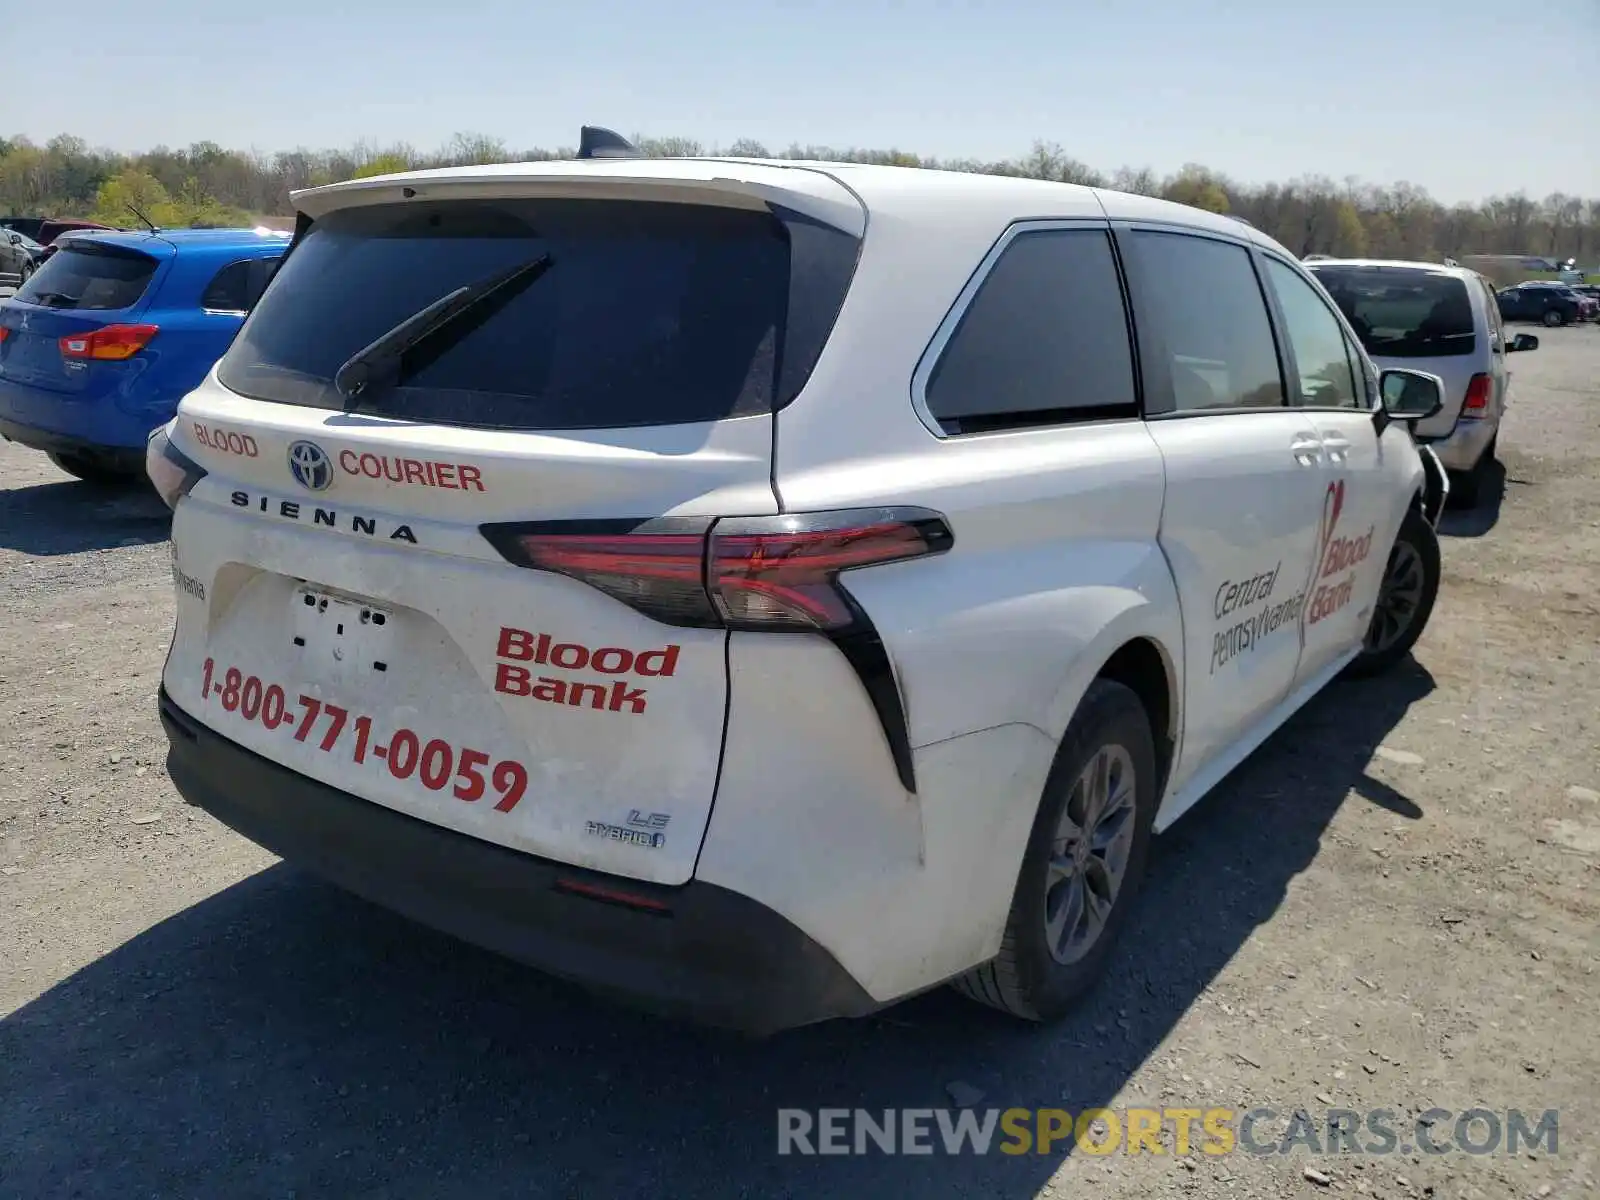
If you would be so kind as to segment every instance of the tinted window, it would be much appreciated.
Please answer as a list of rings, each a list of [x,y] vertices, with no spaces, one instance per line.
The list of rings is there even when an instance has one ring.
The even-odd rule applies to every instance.
[[[158,260],[140,252],[88,242],[76,241],[55,252],[16,294],[17,299],[48,307],[87,310],[119,310],[132,306],[140,300],[157,268]]]
[[[1346,316],[1369,353],[1381,357],[1433,357],[1471,354],[1475,349],[1474,317],[1466,284],[1456,276],[1402,267],[1313,267],[1313,271]]]
[[[1141,299],[1155,314],[1165,346],[1164,361],[1153,362],[1150,369],[1169,372],[1177,411],[1240,407],[1258,408],[1284,405],[1284,390],[1266,304],[1247,251],[1237,245],[1204,238],[1162,233],[1136,232],[1129,239],[1139,264]]]
[[[236,392],[266,400],[330,409],[346,403],[331,381],[346,360],[428,306],[457,290],[548,260],[403,359],[399,377],[360,395],[359,410],[427,422],[499,428],[570,429],[696,422],[770,411],[800,389],[827,337],[853,272],[858,242],[792,214],[681,204],[591,200],[417,202],[343,210],[317,221],[283,264],[219,366],[221,381]]]
[[[925,394],[929,411],[950,433],[1112,416],[1135,416],[1137,407],[1126,313],[1108,234],[1102,230],[1022,232],[1007,245],[979,288],[930,375]]]
[[[1503,344],[1504,338],[1504,330],[1499,309],[1498,298],[1490,283],[1481,276],[1475,276],[1485,299],[1486,318],[1491,332],[1495,339]]]
[[[1268,274],[1284,315],[1286,334],[1292,348],[1298,376],[1298,403],[1306,406],[1343,408],[1357,406],[1358,384],[1353,371],[1343,330],[1333,313],[1312,287],[1287,265],[1269,257],[1266,261]]]
[[[224,266],[213,278],[202,296],[201,307],[209,310],[235,312],[248,312],[263,292],[279,260],[273,258],[242,260]]]

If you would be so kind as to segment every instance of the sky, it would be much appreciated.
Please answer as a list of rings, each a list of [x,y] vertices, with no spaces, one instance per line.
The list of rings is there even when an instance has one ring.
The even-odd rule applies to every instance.
[[[0,98],[0,133],[43,140],[63,131],[124,152],[203,141],[264,151],[402,142],[432,150],[461,130],[497,136],[514,149],[575,145],[581,123],[725,146],[743,136],[768,144],[900,149],[943,157],[1013,158],[1042,138],[1098,169],[1147,165],[1164,174],[1196,161],[1253,184],[1314,174],[1386,184],[1406,179],[1449,203],[1524,189],[1537,198],[1558,190],[1600,199],[1600,0],[1526,6],[1494,0],[1121,0],[905,0],[677,0],[589,0],[557,6],[530,0],[290,0],[254,5],[202,0],[137,0],[103,8],[63,41],[41,29],[38,51],[10,57]]]

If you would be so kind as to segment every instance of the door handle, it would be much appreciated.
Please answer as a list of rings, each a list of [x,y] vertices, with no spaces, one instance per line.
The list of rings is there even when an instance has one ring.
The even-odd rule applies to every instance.
[[[1322,439],[1304,436],[1298,436],[1291,441],[1290,452],[1299,466],[1316,466],[1321,462],[1323,444]]]
[[[1348,440],[1338,436],[1324,436],[1322,445],[1330,461],[1334,463],[1342,463],[1346,461],[1351,444]]]

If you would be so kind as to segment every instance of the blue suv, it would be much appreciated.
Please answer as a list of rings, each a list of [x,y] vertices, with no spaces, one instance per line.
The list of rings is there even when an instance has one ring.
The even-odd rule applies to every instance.
[[[145,446],[150,431],[172,419],[179,400],[198,385],[227,348],[288,247],[288,234],[248,229],[94,233],[73,236],[10,299],[0,301],[0,436],[46,452],[59,467],[82,480],[106,483],[143,476]]]

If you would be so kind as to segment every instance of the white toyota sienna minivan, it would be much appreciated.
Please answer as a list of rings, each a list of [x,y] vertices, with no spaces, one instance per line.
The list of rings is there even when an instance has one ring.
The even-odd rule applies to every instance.
[[[148,446],[149,473],[171,506],[177,621],[159,699],[173,782],[186,799],[272,851],[416,919],[585,985],[696,1019],[756,1033],[873,1010],[944,982],[1028,1020],[1059,1015],[1100,973],[1137,892],[1149,843],[1337,674],[1378,670],[1406,655],[1426,624],[1440,579],[1435,521],[1448,484],[1408,428],[1440,404],[1437,376],[1375,369],[1326,293],[1286,250],[1243,223],[1159,200],[1023,179],[832,163],[640,158],[600,130],[576,161],[437,169],[297,192],[298,229],[281,267],[224,358]]]

